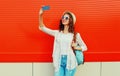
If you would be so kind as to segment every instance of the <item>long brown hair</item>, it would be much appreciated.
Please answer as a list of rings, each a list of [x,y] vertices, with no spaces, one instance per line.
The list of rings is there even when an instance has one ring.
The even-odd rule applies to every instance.
[[[62,15],[65,16],[63,15],[68,14],[70,18],[69,21],[69,25],[68,32],[73,33],[75,32],[74,27],[73,18],[71,14],[72,13],[66,12]],[[64,25],[62,23],[62,18],[60,21],[59,27],[59,31],[63,31],[64,29]]]
[[[72,13],[66,12],[62,15],[65,16],[63,15],[68,14],[70,18],[69,21],[69,25],[68,32],[73,33],[74,34],[73,39],[74,42],[76,42],[76,34],[74,25],[73,18],[71,14]],[[60,21],[59,27],[59,31],[63,31],[64,29],[64,25],[62,23],[62,18]],[[71,46],[73,50],[75,49]],[[74,53],[75,55],[75,51],[73,51]]]

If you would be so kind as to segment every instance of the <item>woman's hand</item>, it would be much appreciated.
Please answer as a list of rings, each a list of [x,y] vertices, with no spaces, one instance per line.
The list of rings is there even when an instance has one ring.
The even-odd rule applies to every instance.
[[[76,47],[76,43],[73,41],[72,40],[72,45],[71,45],[74,49]]]
[[[42,6],[39,11],[39,26],[41,27],[45,26],[43,22],[43,17],[42,17],[44,12],[42,8]]]
[[[73,40],[72,42],[72,45],[71,46],[76,50],[80,50],[81,52],[82,48],[77,46],[77,42],[76,44]]]
[[[42,8],[40,8],[39,13],[39,15],[43,15],[44,11]]]

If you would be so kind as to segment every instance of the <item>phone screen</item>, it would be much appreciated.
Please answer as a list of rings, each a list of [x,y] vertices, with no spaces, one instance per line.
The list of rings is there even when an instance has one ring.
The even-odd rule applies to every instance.
[[[49,10],[50,8],[50,6],[43,6],[42,9],[45,10]]]

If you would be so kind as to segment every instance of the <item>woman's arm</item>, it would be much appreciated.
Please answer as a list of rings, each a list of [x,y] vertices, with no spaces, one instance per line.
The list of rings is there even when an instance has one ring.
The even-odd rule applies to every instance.
[[[43,22],[43,14],[44,12],[42,8],[41,8],[39,12],[39,27],[41,27],[45,26]]]
[[[58,30],[52,30],[48,28],[44,25],[43,18],[43,16],[44,12],[42,8],[41,8],[39,12],[39,29],[44,32],[50,35],[55,36],[55,35],[57,31]]]
[[[86,45],[82,39],[79,33],[77,33],[76,36],[76,43],[80,45],[77,47],[74,48],[76,49],[80,49],[78,50],[86,51],[87,50],[87,46]]]

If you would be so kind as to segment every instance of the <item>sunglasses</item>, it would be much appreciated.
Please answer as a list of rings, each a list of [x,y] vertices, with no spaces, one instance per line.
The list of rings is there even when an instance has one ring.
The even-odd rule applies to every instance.
[[[62,19],[68,20],[70,18],[68,17],[64,17],[63,15]]]

